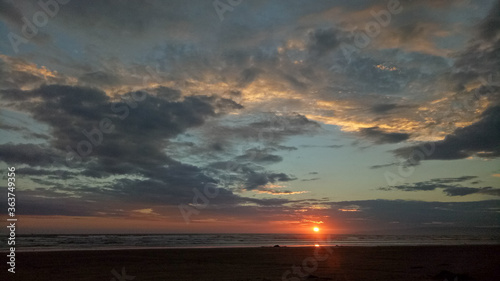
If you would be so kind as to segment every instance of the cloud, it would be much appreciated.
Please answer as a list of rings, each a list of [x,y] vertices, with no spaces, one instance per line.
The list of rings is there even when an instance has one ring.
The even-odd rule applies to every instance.
[[[40,145],[30,144],[16,144],[9,143],[0,145],[0,155],[3,162],[14,164],[26,164],[32,166],[47,166],[59,163],[63,158],[62,153],[50,147]]]
[[[447,187],[443,189],[443,192],[447,194],[449,196],[463,196],[472,194],[476,193],[480,193],[483,189],[479,188],[463,187]],[[489,188],[485,188],[486,190]],[[499,190],[500,192],[500,189],[498,189]]]
[[[360,135],[374,141],[374,142],[378,144],[391,143],[396,143],[404,141],[408,139],[409,139],[410,135],[409,134],[401,133],[387,133],[381,130],[377,127],[373,127],[369,128],[364,128],[360,130]]]
[[[191,96],[182,98],[173,90],[161,88],[156,96],[146,92],[136,92],[123,95],[124,100],[114,100],[98,89],[75,86],[49,85],[26,91],[14,90],[5,90],[1,93],[3,100],[11,102],[13,106],[30,112],[35,120],[50,125],[51,137],[47,145],[21,144],[0,144],[0,154],[3,161],[34,166],[51,166],[77,169],[82,176],[98,179],[110,179],[114,176],[123,175],[131,178],[143,176],[145,182],[176,194],[184,194],[186,198],[193,195],[177,191],[184,188],[189,193],[192,187],[200,188],[207,182],[216,182],[216,180],[204,175],[203,171],[195,166],[184,164],[169,157],[163,150],[169,145],[168,140],[191,128],[202,125],[209,118],[214,118],[229,108],[239,108],[239,104],[213,96]],[[133,190],[124,188],[129,183],[134,183],[134,188],[145,185],[129,178],[130,182],[117,181],[108,187],[109,192],[117,194]],[[80,151],[80,147],[83,142],[87,143],[85,147],[86,154],[81,154],[82,161],[74,159],[67,162],[68,146],[75,151]],[[36,176],[53,176],[55,172],[51,169],[25,170]],[[113,130],[99,131],[101,120],[108,120]],[[133,96],[145,98],[133,101]],[[60,176],[65,176],[67,172],[61,171]]]
[[[254,81],[258,76],[260,72],[263,72],[260,69],[256,68],[247,68],[241,72],[241,78],[239,84],[240,87],[245,87]]]
[[[375,113],[380,114],[382,114],[394,109],[398,107],[397,106],[396,104],[376,104],[378,105],[374,105],[371,110]]]
[[[295,179],[286,174],[282,173],[261,173],[252,171],[248,171],[246,176],[246,180],[244,184],[244,189],[248,190],[252,190],[264,187],[269,183],[284,182],[296,180]]]
[[[481,23],[479,28],[481,32],[480,37],[486,40],[493,40],[496,38],[500,31],[500,19],[498,16],[500,13],[500,2],[498,0],[491,9],[489,14]]]
[[[5,0],[1,0],[0,3],[0,18],[4,19],[8,22],[12,24],[18,25],[22,25],[22,20],[21,22],[22,17],[22,13],[9,1]]]
[[[500,9],[500,1],[495,1],[489,13],[481,22],[477,27],[475,37],[470,44],[456,55],[457,59],[454,64],[455,69],[451,77],[452,81],[456,84],[455,86],[458,91],[464,91],[471,82],[477,81],[482,83],[476,83],[476,87],[472,88],[471,95],[479,87],[484,86],[485,83],[480,81],[480,79],[487,80],[490,75],[496,76],[498,73],[498,65],[500,59],[497,55],[500,49],[500,37],[496,36],[500,31],[500,25],[498,24],[498,12]],[[485,96],[498,102],[497,95],[493,94],[488,96]],[[492,91],[491,87],[495,85],[485,85]],[[494,89],[495,93],[498,93],[498,89]]]
[[[340,38],[341,32],[338,30],[331,28],[329,29],[318,29],[313,31],[309,33],[309,43],[308,48],[310,53],[314,56],[320,57],[325,55],[329,52],[337,48],[340,44],[342,42]]]
[[[239,156],[238,161],[250,160],[255,161],[279,162],[282,156],[270,154],[279,150],[290,151],[296,150],[298,148],[287,146],[283,146],[282,142],[293,136],[318,134],[321,130],[321,126],[316,122],[310,120],[304,116],[296,113],[278,113],[258,112],[238,115],[231,115],[231,120],[222,118],[206,124],[195,132],[193,132],[205,148],[207,144],[218,144],[215,146],[207,146],[212,150],[217,147],[223,148],[227,154],[233,149],[240,149],[244,151],[243,156],[240,151],[235,157]],[[257,146],[261,151],[256,151]]]
[[[446,178],[432,179],[428,181],[412,183],[413,184],[406,184],[379,188],[379,190],[389,191],[390,190],[413,191],[431,191],[435,190],[440,189],[448,196],[464,196],[474,194],[485,194],[495,196],[500,196],[500,188],[484,187],[481,188],[465,187],[456,184],[460,183],[473,180],[479,177],[475,176],[461,176],[463,177],[451,178]],[[470,183],[473,184],[474,182]]]
[[[66,170],[58,169],[38,169],[27,167],[25,168],[20,168],[16,169],[16,172],[24,176],[49,176],[46,178],[51,179],[61,179],[63,180],[74,179],[80,174]],[[23,162],[23,164],[27,164],[29,163]]]
[[[164,87],[129,93],[111,98],[99,89],[79,86],[47,85],[31,90],[3,90],[1,96],[13,106],[30,112],[35,120],[50,125],[51,137],[46,146],[0,144],[1,159],[12,163],[26,164],[30,167],[20,169],[43,189],[52,188],[60,193],[90,198],[100,195],[104,198],[129,202],[156,204],[167,206],[191,201],[193,197],[193,188],[202,191],[206,183],[218,184],[226,173],[233,172],[239,174],[230,182],[224,182],[225,186],[217,187],[220,194],[212,204],[236,204],[250,202],[257,204],[274,205],[283,201],[250,200],[233,194],[229,189],[239,186],[245,189],[263,191],[268,184],[296,180],[292,176],[277,172],[268,172],[260,166],[241,164],[239,170],[227,171],[227,164],[212,165],[207,169],[175,160],[164,150],[175,144],[171,140],[190,129],[200,127],[207,119],[214,120],[228,111],[241,109],[240,105],[231,100],[214,96],[183,96],[180,91]],[[280,162],[283,158],[270,152],[275,151],[291,151],[297,148],[280,145],[279,141],[288,136],[316,130],[319,126],[301,115],[294,114],[278,117],[286,125],[272,128],[273,139],[266,148],[247,149],[245,153],[234,158],[238,161],[265,164]],[[77,166],[63,167],[68,146],[76,150],[82,141],[95,142],[90,153]],[[247,126],[233,131],[236,136],[245,129],[252,130],[256,127],[267,132],[267,126],[275,126],[274,119],[251,120]],[[114,129],[110,132],[90,133],[105,118],[111,121]],[[77,178],[100,182],[91,188],[77,184]],[[274,195],[294,195],[302,192],[285,190],[266,193]],[[223,168],[220,172],[208,174],[216,167]],[[143,96],[143,100],[133,101],[134,96]],[[34,165],[48,167],[35,169]],[[117,210],[107,210],[112,214]],[[56,211],[49,214],[61,214]]]
[[[5,89],[18,89],[35,88],[40,86],[45,83],[49,84],[54,83],[65,83],[69,82],[67,78],[56,71],[52,71],[43,66],[39,66],[34,63],[29,62],[21,58],[15,58],[0,54],[0,90]]]
[[[258,149],[253,148],[255,149],[251,149],[247,150],[245,154],[236,157],[236,160],[241,161],[250,161],[258,163],[275,163],[280,162],[284,159],[280,156],[266,153],[266,150]]]
[[[257,190],[257,193],[261,194],[280,195],[293,195],[307,193],[307,191],[299,191],[281,190],[277,190],[269,189],[266,187],[264,187]]]
[[[97,145],[90,155],[114,163],[159,163],[169,160],[161,151],[166,145],[165,140],[184,132],[187,128],[201,126],[207,117],[216,116],[216,110],[238,106],[215,97],[199,96],[186,97],[181,100],[168,100],[153,96],[145,92],[130,93],[122,96],[126,101],[113,101],[101,91],[89,88],[54,85],[50,85],[29,91],[18,92],[14,91],[5,91],[1,94],[6,100],[21,101],[18,106],[32,112],[35,119],[50,125],[53,131],[53,140],[51,144],[57,149],[66,151],[68,145],[74,148],[82,141],[88,141],[84,131],[88,134],[97,127],[103,119],[108,119],[115,129],[108,134],[100,133],[101,137],[97,137],[97,133],[92,133],[92,138],[97,139],[102,138],[102,144]],[[131,96],[143,97],[143,101],[138,102],[131,100]],[[42,101],[35,101],[40,97]]]
[[[97,72],[92,72],[86,73],[80,77],[79,78],[80,82],[83,84],[91,85],[106,86],[115,86],[119,84],[121,82],[119,78],[109,73],[101,71],[95,71]]]
[[[393,163],[386,164],[376,165],[370,166],[370,169],[377,169],[389,167],[399,165],[400,163],[395,162]]]
[[[312,178],[308,179],[303,179],[300,181],[315,181],[321,179],[319,178]]]
[[[348,218],[362,218],[370,220],[362,221],[364,225],[380,230],[389,226],[385,225],[395,221],[400,222],[397,227],[410,228],[419,228],[424,224],[436,221],[453,223],[458,227],[474,227],[482,225],[488,225],[498,218],[499,214],[487,210],[488,207],[492,207],[500,201],[498,200],[493,200],[473,202],[429,202],[405,200],[367,200],[363,201],[356,201],[334,202],[330,203],[334,209],[348,209],[354,205],[364,211],[360,212],[347,212],[337,211],[343,215],[338,214],[332,215],[338,220],[344,220],[348,215]],[[457,229],[453,230],[456,234]]]
[[[447,136],[441,141],[424,143],[425,147],[435,146],[434,152],[424,158],[426,160],[444,160],[463,159],[472,156],[477,156],[487,158],[494,158],[500,156],[500,147],[497,142],[500,138],[500,106],[493,106],[481,114],[481,119],[469,126],[457,129],[451,134]],[[419,146],[411,146],[393,150],[398,157],[408,158]]]

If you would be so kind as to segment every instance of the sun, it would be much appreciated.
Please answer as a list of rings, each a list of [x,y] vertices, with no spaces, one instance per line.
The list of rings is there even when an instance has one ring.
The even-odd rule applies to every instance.
[[[319,232],[319,228],[318,227],[314,227],[313,230],[315,232]]]

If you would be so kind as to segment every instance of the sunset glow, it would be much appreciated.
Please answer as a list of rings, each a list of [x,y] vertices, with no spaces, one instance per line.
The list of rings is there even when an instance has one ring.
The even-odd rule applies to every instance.
[[[318,227],[314,227],[313,230],[315,232],[319,232],[319,228]]]

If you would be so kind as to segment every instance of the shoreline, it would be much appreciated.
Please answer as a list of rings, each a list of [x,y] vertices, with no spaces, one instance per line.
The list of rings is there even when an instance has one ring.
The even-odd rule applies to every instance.
[[[166,246],[154,246],[150,247],[146,246],[141,246],[105,247],[107,246],[91,248],[16,248],[16,252],[29,252],[27,253],[36,252],[64,252],[95,251],[103,251],[148,250],[158,250],[181,249],[229,249],[252,248],[276,248],[275,246],[265,245],[258,246],[250,245],[242,245],[214,246],[208,245],[210,246],[180,246],[176,247]],[[490,246],[500,246],[500,242],[498,243],[466,244],[423,244],[417,245],[413,244],[395,245],[344,245],[340,244],[334,245],[321,245],[318,247],[328,247],[337,248],[342,247],[347,248],[351,247],[355,248],[364,247],[370,248],[377,247],[445,247]],[[311,245],[279,245],[279,248],[314,248],[317,246]],[[9,249],[0,249],[0,254],[9,253]]]

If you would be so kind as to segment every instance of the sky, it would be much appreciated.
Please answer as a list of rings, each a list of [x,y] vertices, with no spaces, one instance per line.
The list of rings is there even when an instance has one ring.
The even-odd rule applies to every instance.
[[[54,0],[32,1],[0,1],[0,165],[3,183],[7,182],[7,167],[16,167],[16,215],[19,219],[18,233],[310,233],[314,225],[329,233],[437,234],[500,233],[500,1],[395,0],[375,1],[224,0],[208,1]],[[7,217],[7,190],[0,192],[1,215]]]

